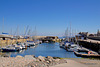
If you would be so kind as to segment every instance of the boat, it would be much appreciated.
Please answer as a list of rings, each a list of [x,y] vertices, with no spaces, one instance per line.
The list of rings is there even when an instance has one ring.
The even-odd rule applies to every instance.
[[[16,45],[20,45],[21,48],[24,49],[26,48],[24,44],[25,43],[19,43]]]
[[[36,43],[32,42],[27,43],[31,46],[35,46],[35,44]]]
[[[66,50],[71,52],[75,51],[79,51],[77,50],[79,49],[81,48],[76,44],[73,44],[69,43],[71,44],[67,45]]]
[[[35,46],[35,43],[32,41],[27,41],[27,44],[29,44],[29,46]]]
[[[25,47],[30,47],[29,43],[27,42],[24,43]]]
[[[19,50],[22,50],[24,48],[19,44],[13,44],[14,47]]]
[[[92,52],[92,54],[89,50],[89,52],[85,54],[86,53],[81,53],[77,51],[74,51],[74,53],[77,57],[81,57],[90,58],[100,58],[100,55]]]
[[[78,50],[78,52],[88,52],[90,50],[83,47],[80,47]]]
[[[67,41],[63,44],[65,44],[64,49],[67,49],[68,45],[70,45],[70,42]]]
[[[39,41],[39,44],[42,44],[42,41]]]
[[[63,41],[59,44],[60,48],[64,48],[65,46],[64,41]]]
[[[45,43],[49,43],[49,41],[45,41]]]
[[[2,51],[5,52],[15,52],[20,50],[18,49],[17,49],[14,47],[10,45],[6,47],[2,47]]]

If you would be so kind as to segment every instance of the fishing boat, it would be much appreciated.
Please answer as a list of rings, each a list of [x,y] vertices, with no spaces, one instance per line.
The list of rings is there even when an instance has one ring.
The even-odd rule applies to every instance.
[[[92,58],[100,58],[100,55],[91,51],[88,51],[88,53],[81,53],[77,51],[74,51],[74,54],[79,57]]]

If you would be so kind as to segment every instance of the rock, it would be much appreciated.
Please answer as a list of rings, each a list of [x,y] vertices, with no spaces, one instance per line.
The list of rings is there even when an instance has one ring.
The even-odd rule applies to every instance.
[[[29,60],[33,60],[36,61],[36,57],[35,59],[32,55],[25,55],[24,58]]]
[[[1,57],[8,57],[10,56],[6,54],[2,54]]]
[[[18,55],[17,54],[16,58],[24,58],[22,56]]]
[[[53,61],[58,62],[60,61],[60,59],[56,59]]]
[[[67,60],[66,59],[62,59],[58,62],[63,63],[67,63]]]
[[[39,62],[40,61],[37,57],[36,61]]]
[[[48,55],[46,60],[48,61],[51,62],[54,60],[53,57],[49,56]]]
[[[45,61],[45,57],[41,56],[38,56],[38,59],[41,61]]]
[[[35,55],[30,55],[33,56],[35,59]]]
[[[53,57],[53,59],[60,59],[60,57]]]
[[[53,59],[53,57],[49,56],[46,57],[49,59]]]
[[[49,63],[49,61],[45,61],[48,63]]]

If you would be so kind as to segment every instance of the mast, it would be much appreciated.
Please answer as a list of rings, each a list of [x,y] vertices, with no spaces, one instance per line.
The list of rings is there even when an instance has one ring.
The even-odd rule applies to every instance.
[[[68,39],[68,26],[65,32],[65,39],[69,40]]]
[[[11,29],[11,36],[12,34],[12,27]]]
[[[71,40],[71,21],[70,23],[70,42]]]
[[[69,31],[67,26],[67,39],[69,42],[69,36],[68,31]]]
[[[28,35],[30,35],[30,31],[31,31],[29,28]]]
[[[25,36],[29,27],[28,25],[25,32]]]
[[[19,27],[17,25],[17,37],[19,34]]]
[[[2,30],[2,35],[4,31],[4,15],[3,17],[3,21]]]
[[[35,27],[35,36],[37,36],[36,25]]]
[[[33,33],[35,34],[33,35],[34,37],[35,42],[37,38],[37,32],[36,27],[35,25],[35,29]]]

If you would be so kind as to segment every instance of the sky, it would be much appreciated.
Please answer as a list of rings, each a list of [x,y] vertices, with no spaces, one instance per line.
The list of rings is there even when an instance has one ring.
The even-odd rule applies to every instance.
[[[90,33],[96,33],[99,28],[100,30],[100,0],[0,0],[0,35],[3,31],[4,32],[15,35],[16,34],[22,35],[24,34],[27,27],[28,25],[28,29],[30,29],[31,34],[33,34],[36,27],[37,35],[41,35],[62,36],[65,34],[65,31],[67,28],[70,29],[70,24],[71,26],[71,31],[72,29],[74,33],[76,31],[77,33],[81,31],[82,32],[86,32],[88,31]],[[4,18],[4,24],[3,21],[3,16]],[[17,30],[17,34],[16,32]]]

